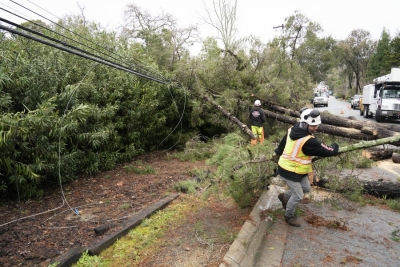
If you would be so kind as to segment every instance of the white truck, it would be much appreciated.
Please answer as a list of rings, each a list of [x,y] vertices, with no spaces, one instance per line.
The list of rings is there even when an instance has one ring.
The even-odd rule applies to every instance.
[[[362,115],[366,118],[371,118],[375,116],[376,122],[383,122],[387,118],[400,119],[400,68],[392,68],[390,74],[376,78],[372,81],[375,83],[364,86],[363,91],[362,103],[363,107],[362,112],[360,111],[360,115]]]
[[[317,87],[313,89],[313,99],[312,97],[311,102],[315,108],[320,105],[322,105],[328,107],[329,95],[329,86],[326,85],[325,82],[320,82],[320,83]]]

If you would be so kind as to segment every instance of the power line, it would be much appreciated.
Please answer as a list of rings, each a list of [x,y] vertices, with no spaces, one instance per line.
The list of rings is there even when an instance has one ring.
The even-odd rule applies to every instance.
[[[119,65],[114,63],[112,63],[103,59],[89,55],[61,46],[36,37],[22,32],[6,26],[0,24],[0,29],[6,30],[7,31],[35,41],[58,49],[78,56],[115,68],[121,70],[131,73],[150,80],[163,84],[168,84],[164,81],[145,74],[139,72]]]
[[[140,73],[142,77],[152,77],[154,81],[165,80],[163,76],[143,66],[144,64],[134,58],[130,58],[134,60],[134,68],[125,66],[115,61],[120,61],[124,62],[129,65],[131,64],[125,61],[121,56],[112,52],[110,53],[116,55],[119,59],[116,58],[109,54],[92,47],[84,44],[71,38],[59,33],[40,24],[26,18],[18,15],[10,11],[0,7],[0,9],[5,11],[14,16],[20,18],[33,24],[37,26],[52,32],[74,42],[91,49],[114,60],[114,61],[109,60],[84,50],[75,46],[73,46],[41,33],[23,27],[15,23],[0,17],[0,21],[1,20],[13,26],[18,27],[52,41],[74,49],[88,55],[99,58],[102,60],[107,61],[114,65],[119,65],[124,69],[130,69],[139,74]],[[10,0],[10,1],[19,6],[33,13],[58,26],[94,45],[101,48],[102,50],[107,51],[107,50],[88,39],[53,21],[24,6],[19,4],[14,1]],[[11,8],[4,4],[3,5],[9,8]]]
[[[42,15],[12,0],[10,0],[11,2],[40,17],[62,28],[84,40],[89,42],[102,49],[107,50],[100,46],[83,36],[59,24],[50,19],[49,19]],[[116,58],[114,58],[108,54],[106,54],[92,47],[79,43],[82,45],[90,48],[104,55],[106,55],[116,60]],[[19,17],[40,27],[51,30],[23,17],[13,14],[14,15]],[[148,72],[152,73],[153,72],[147,69],[148,68],[143,67],[141,63],[134,59],[135,64],[140,65],[143,73],[143,68],[147,72]],[[75,42],[80,43],[70,38],[58,33],[56,33]],[[0,9],[2,9],[11,14],[13,13],[9,11],[2,8]],[[61,20],[61,19],[46,10],[45,11],[51,14]],[[36,6],[43,10],[45,10],[44,9],[35,4],[34,5]],[[117,57],[121,58],[118,54]],[[116,53],[111,53],[114,54]]]

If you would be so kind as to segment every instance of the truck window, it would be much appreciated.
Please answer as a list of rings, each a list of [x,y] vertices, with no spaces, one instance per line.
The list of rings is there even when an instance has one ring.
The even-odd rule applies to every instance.
[[[389,89],[391,90],[384,90],[383,93],[383,98],[397,98],[398,96],[399,91],[397,90]]]

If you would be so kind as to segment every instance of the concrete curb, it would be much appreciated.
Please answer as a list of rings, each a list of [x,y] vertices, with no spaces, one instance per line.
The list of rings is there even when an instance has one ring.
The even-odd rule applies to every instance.
[[[164,208],[174,200],[179,197],[179,194],[174,194],[166,197],[162,199],[158,202],[147,208],[135,214],[129,218],[121,230],[109,235],[105,237],[97,243],[87,248],[80,247],[72,249],[63,255],[55,259],[53,263],[58,263],[57,267],[70,267],[79,260],[81,256],[84,251],[88,250],[89,255],[97,255],[103,250],[107,248],[113,244],[116,240],[125,235],[132,229],[139,225],[144,219],[149,217],[156,212]]]
[[[287,229],[287,225],[281,221],[266,220],[261,218],[261,213],[263,210],[270,209],[281,208],[281,204],[277,198],[279,186],[274,185],[270,185],[268,190],[263,192],[253,209],[250,215],[250,219],[245,222],[237,237],[224,257],[222,262],[218,267],[239,267],[262,266],[267,267],[280,266],[286,241]]]

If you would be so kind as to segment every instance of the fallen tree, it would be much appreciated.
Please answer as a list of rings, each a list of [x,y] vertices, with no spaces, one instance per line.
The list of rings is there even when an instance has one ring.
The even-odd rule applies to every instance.
[[[367,140],[383,138],[394,136],[400,134],[400,126],[396,125],[387,125],[369,121],[362,121],[355,119],[351,119],[340,116],[338,116],[328,113],[321,113],[321,118],[322,124],[319,131],[322,131],[322,126],[325,125],[335,126],[339,127],[356,129],[365,135],[354,134],[346,137],[364,140]],[[300,118],[300,112],[292,110],[276,103],[261,98],[253,94],[251,96],[258,99],[262,100],[263,106],[267,108],[271,113],[276,114],[276,112],[296,118]],[[327,133],[336,135],[335,133],[331,133],[328,131]]]
[[[210,103],[215,107],[229,119],[233,122],[238,125],[240,129],[252,139],[256,139],[257,138],[249,128],[243,123],[234,116],[229,112],[221,106],[214,101],[210,99],[210,98],[206,96],[203,96],[201,97]]]
[[[365,133],[363,133],[359,130],[333,126],[331,125],[321,124],[318,129],[318,132],[344,137],[349,138],[360,140],[364,140],[373,139],[373,136],[369,134]],[[298,118],[282,115],[272,112],[268,110],[264,110],[264,114],[265,113],[267,118],[269,118],[292,125],[293,125],[299,121]]]
[[[359,186],[363,188],[363,194],[375,196],[375,197],[391,199],[400,197],[400,184],[396,183],[389,182],[383,181],[366,181],[356,180],[356,182]],[[329,189],[329,179],[318,179],[312,184],[320,187]],[[335,190],[335,191],[340,193],[351,192],[355,190],[353,189],[358,187],[353,184],[350,188],[344,184]]]

